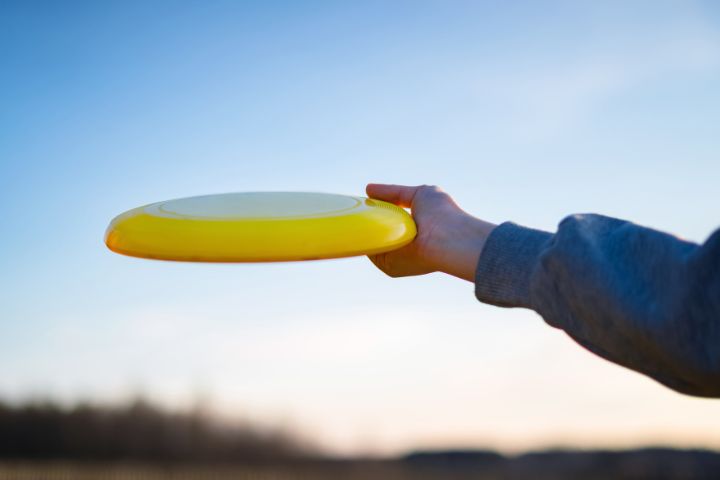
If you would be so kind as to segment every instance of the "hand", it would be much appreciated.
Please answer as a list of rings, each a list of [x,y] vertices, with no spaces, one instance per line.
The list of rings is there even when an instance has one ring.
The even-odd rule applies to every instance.
[[[495,225],[481,220],[466,213],[455,203],[451,197],[436,186],[408,186],[377,184],[368,184],[366,190],[368,197],[386,201],[402,207],[410,208],[418,230],[416,238],[406,246],[394,251],[369,256],[370,260],[381,270],[391,277],[419,275],[440,271],[473,282],[477,263],[486,240]]]

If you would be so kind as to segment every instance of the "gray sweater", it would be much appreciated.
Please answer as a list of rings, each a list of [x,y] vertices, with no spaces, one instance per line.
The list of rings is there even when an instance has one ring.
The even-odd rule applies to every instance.
[[[611,361],[645,374],[673,389],[686,394],[708,397],[720,397],[720,229],[701,246],[663,233],[620,220],[592,214],[570,216],[561,222],[556,234],[526,228],[509,222],[496,227],[488,239],[478,262],[475,287],[477,298],[482,302],[505,307],[522,307],[536,310],[549,325],[563,330],[585,348]]]

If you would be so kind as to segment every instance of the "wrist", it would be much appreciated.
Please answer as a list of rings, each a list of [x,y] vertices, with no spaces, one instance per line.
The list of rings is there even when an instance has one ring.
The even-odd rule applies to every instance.
[[[437,258],[435,260],[437,270],[474,283],[476,267],[487,239],[496,225],[482,220],[462,212],[448,224],[438,236]]]

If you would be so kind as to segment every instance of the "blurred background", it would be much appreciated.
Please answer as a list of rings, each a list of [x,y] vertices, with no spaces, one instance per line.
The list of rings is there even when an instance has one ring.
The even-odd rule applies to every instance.
[[[337,458],[390,458],[413,450],[486,449],[509,455],[550,448],[621,449],[651,445],[685,449],[720,449],[720,402],[678,395],[645,377],[594,357],[531,311],[484,306],[474,298],[472,285],[440,274],[400,279],[387,278],[364,258],[286,264],[218,265],[153,262],[113,255],[103,244],[103,232],[113,216],[139,205],[172,198],[229,191],[296,190],[363,195],[366,182],[441,185],[466,210],[493,223],[508,220],[552,231],[568,213],[595,212],[628,219],[700,242],[720,223],[720,5],[712,1],[505,2],[495,1],[178,1],[56,2],[0,0],[0,398],[7,413],[40,404],[68,412],[85,403],[120,410],[148,402],[165,412],[206,412],[225,423],[301,435],[318,451]]]

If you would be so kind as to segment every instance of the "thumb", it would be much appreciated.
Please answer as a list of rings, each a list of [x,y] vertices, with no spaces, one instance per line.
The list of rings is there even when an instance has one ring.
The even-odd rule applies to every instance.
[[[372,198],[389,202],[402,207],[411,207],[415,195],[420,188],[420,186],[408,186],[388,184],[377,184],[369,183],[366,188],[366,192],[369,197]]]

